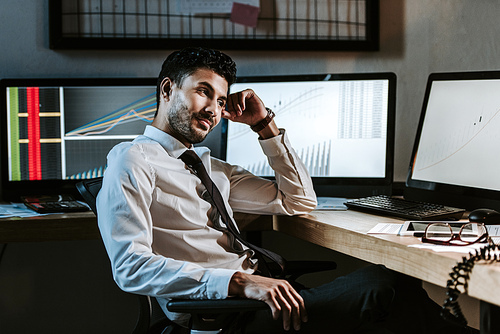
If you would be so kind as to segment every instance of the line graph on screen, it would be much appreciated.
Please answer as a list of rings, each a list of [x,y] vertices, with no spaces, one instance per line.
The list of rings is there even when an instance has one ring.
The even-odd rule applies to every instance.
[[[71,179],[86,179],[102,176],[106,168],[106,157],[108,152],[116,145],[121,142],[131,140],[143,131],[145,125],[150,124],[153,120],[156,109],[156,93],[150,93],[122,106],[119,107],[103,116],[98,117],[93,120],[66,132],[64,137],[65,149],[64,161],[66,162],[66,178]]]
[[[66,133],[65,137],[80,136],[86,136],[101,135],[107,133],[119,125],[132,122],[139,120],[144,122],[151,123],[153,119],[156,108],[156,98],[154,93],[146,96],[112,112],[95,120]]]
[[[484,141],[489,141],[494,139],[490,136],[492,135],[496,136],[496,127],[500,121],[500,109],[497,109],[494,114],[488,117],[482,113],[472,121],[468,122],[458,131],[454,131],[454,136],[445,142],[437,143],[435,150],[431,151],[425,157],[421,157],[421,165],[415,170],[422,171],[433,168],[439,167],[439,165],[455,157],[459,159],[464,159],[462,154],[466,148],[472,147],[485,147]]]

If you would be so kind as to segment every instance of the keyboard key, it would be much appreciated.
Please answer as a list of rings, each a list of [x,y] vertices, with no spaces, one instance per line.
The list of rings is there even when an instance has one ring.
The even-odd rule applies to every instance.
[[[385,195],[377,195],[348,201],[344,203],[348,208],[383,215],[390,215],[413,220],[457,220],[462,218],[465,209],[451,207],[438,204],[406,200],[401,198],[396,198]]]

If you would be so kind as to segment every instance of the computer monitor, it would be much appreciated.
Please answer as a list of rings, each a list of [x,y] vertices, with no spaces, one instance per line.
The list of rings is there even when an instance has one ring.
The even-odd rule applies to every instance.
[[[500,130],[500,71],[482,72],[434,73],[429,76],[425,93],[422,109],[405,188],[405,198],[448,205],[471,210],[480,207],[492,208],[500,210]]]
[[[74,184],[79,180],[101,176],[106,167],[106,156],[110,149],[119,142],[130,140],[143,133],[145,125],[151,122],[156,110],[156,78],[110,79],[100,78],[96,79],[0,79],[1,150],[2,170],[2,196],[4,200],[17,201],[23,195],[77,194]]]
[[[285,128],[293,146],[308,169],[313,179],[315,189],[318,196],[344,197],[355,197],[391,193],[393,174],[396,78],[394,73],[297,75],[275,76],[241,77],[231,88],[231,92],[251,88],[276,115],[276,122],[279,127]],[[224,121],[222,130],[223,144],[222,154],[228,162],[242,166],[257,175],[265,177],[273,177],[273,173],[257,141],[257,135],[246,125]]]

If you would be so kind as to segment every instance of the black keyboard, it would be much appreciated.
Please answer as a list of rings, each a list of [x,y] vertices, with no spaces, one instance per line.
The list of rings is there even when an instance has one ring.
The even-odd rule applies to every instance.
[[[54,196],[28,196],[22,197],[22,200],[27,207],[39,213],[54,213],[75,212],[79,212],[86,211],[90,210],[89,207],[79,202],[69,195],[58,195]]]
[[[465,211],[465,209],[456,208],[437,204],[407,200],[400,198],[396,198],[384,195],[377,195],[348,201],[344,203],[348,208],[383,215],[390,215],[408,219],[409,220],[456,220],[461,219]]]

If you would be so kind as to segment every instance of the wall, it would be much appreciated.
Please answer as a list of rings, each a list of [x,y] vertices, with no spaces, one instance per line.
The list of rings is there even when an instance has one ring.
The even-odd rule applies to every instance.
[[[497,14],[500,10],[500,2],[493,0],[472,1],[468,0],[381,0],[381,43],[379,52],[267,52],[227,51],[238,63],[240,75],[367,72],[393,71],[398,75],[395,181],[404,181],[418,120],[427,76],[432,72],[476,70],[492,70],[500,68],[499,47],[500,27],[497,23]],[[18,0],[0,2],[0,77],[94,77],[127,76],[137,77],[156,76],[162,60],[170,51],[55,51],[48,49],[47,1]],[[0,300],[12,302],[16,298],[7,282],[16,284],[24,299],[17,300],[19,310],[26,310],[26,303],[36,304],[39,300],[49,300],[51,293],[45,294],[36,289],[25,291],[25,284],[34,284],[34,277],[41,277],[43,270],[56,271],[55,278],[63,276],[68,283],[61,288],[71,293],[61,300],[66,304],[71,304],[72,312],[77,313],[93,307],[102,310],[109,308],[87,301],[82,305],[80,300],[71,301],[70,297],[87,279],[89,268],[70,261],[73,254],[89,247],[100,260],[98,268],[105,267],[105,256],[97,244],[70,243],[8,245],[0,270]],[[11,306],[7,303],[0,303],[0,326],[24,320],[20,315],[7,321],[5,315],[15,316],[6,310]],[[50,332],[50,317],[37,315],[34,307],[35,319],[40,332]],[[77,327],[73,332],[98,332],[86,321]],[[65,272],[72,272],[69,276],[61,274],[53,263],[65,263]],[[35,262],[26,261],[34,254],[46,254]],[[62,326],[73,323],[61,318]],[[57,299],[46,305],[56,305]],[[10,326],[6,332],[16,332]],[[31,295],[38,291],[36,298]]]

